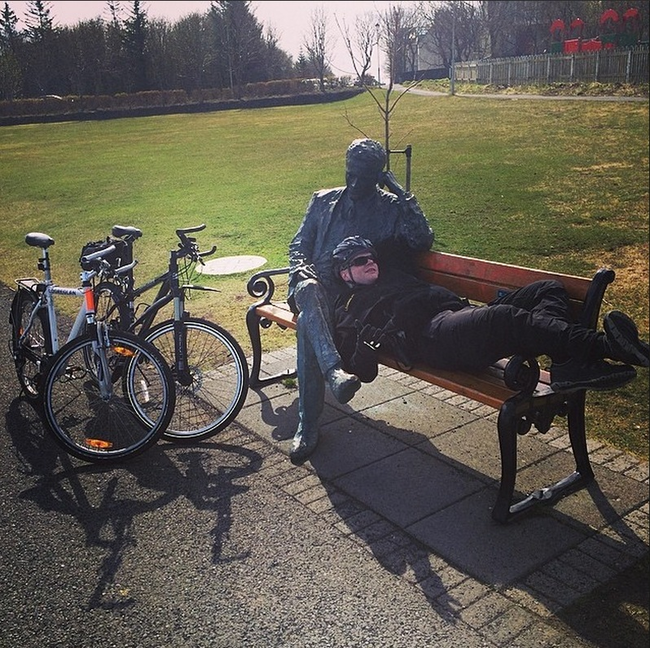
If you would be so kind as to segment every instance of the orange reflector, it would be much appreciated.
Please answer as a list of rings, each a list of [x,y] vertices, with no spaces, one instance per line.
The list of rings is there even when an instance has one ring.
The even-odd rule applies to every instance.
[[[115,353],[119,355],[130,357],[134,357],[135,353],[132,349],[123,347],[121,346],[114,346],[113,348]]]
[[[98,449],[109,449],[112,447],[113,443],[100,439],[86,439],[88,445],[93,448]]]

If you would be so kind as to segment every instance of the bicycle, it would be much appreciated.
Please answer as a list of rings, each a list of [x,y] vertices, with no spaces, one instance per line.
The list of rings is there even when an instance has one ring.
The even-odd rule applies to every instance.
[[[237,416],[247,397],[249,382],[248,364],[243,350],[232,334],[221,326],[202,318],[194,317],[186,310],[186,295],[190,290],[219,291],[213,288],[184,282],[203,259],[216,251],[216,246],[201,253],[195,239],[187,235],[205,230],[205,223],[195,227],[175,229],[179,239],[178,248],[170,251],[167,270],[139,287],[135,287],[132,264],[129,270],[121,275],[107,273],[99,279],[94,288],[100,317],[112,328],[136,333],[156,346],[170,365],[176,386],[176,406],[171,422],[163,434],[164,439],[179,443],[194,441],[210,437],[225,429]],[[110,234],[126,245],[125,258],[132,262],[134,242],[143,235],[137,227],[115,225]],[[136,303],[142,295],[158,285],[158,291],[152,304]],[[162,309],[173,302],[173,316],[153,325]]]
[[[62,287],[53,283],[49,250],[55,240],[44,233],[32,232],[25,236],[26,243],[41,250],[38,267],[43,273],[43,281],[32,277],[16,279],[17,289],[12,301],[10,314],[12,355],[22,391],[37,408],[55,441],[73,456],[91,462],[122,460],[139,454],[157,442],[171,419],[175,403],[175,391],[171,372],[164,359],[154,346],[131,333],[110,329],[95,317],[95,304],[92,280],[108,262],[104,258],[116,251],[115,245],[89,256],[85,261],[95,267],[81,271],[81,287]],[[79,296],[83,300],[65,344],[61,347],[59,339],[59,323],[54,301],[54,295]]]

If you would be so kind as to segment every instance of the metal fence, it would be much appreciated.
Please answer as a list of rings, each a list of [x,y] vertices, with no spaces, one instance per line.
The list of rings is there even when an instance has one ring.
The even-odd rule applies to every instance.
[[[649,47],[645,45],[629,49],[605,50],[567,54],[546,54],[520,57],[455,63],[455,80],[506,86],[580,82],[621,83],[647,83],[649,74],[648,61]]]

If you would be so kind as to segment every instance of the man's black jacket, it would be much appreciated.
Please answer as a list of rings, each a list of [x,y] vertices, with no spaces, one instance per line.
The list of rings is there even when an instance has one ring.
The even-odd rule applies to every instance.
[[[381,270],[378,280],[372,285],[356,285],[342,291],[336,302],[334,318],[335,342],[346,370],[356,375],[364,382],[371,382],[376,376],[378,371],[375,350],[380,347],[395,355],[397,343],[401,340],[401,351],[415,358],[417,353],[417,340],[435,315],[446,310],[456,311],[468,306],[468,302],[445,288],[427,283],[399,270]]]

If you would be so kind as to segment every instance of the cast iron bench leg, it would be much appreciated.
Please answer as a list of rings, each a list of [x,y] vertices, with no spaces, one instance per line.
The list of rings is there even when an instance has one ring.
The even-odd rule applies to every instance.
[[[286,378],[294,378],[296,375],[296,369],[288,369],[273,375],[264,378],[260,378],[262,359],[262,348],[261,343],[260,328],[263,327],[262,318],[257,314],[256,310],[257,304],[249,308],[246,315],[246,322],[252,349],[252,362],[250,370],[249,383],[251,387],[259,387],[273,383]],[[266,320],[269,326],[272,323]]]
[[[501,460],[501,478],[499,490],[492,514],[493,519],[501,523],[506,523],[510,517],[510,506],[513,496],[515,486],[517,465],[517,428],[519,419],[516,405],[511,402],[507,402],[502,405],[499,413],[497,425]]]
[[[246,322],[252,349],[252,365],[250,371],[249,383],[252,388],[260,385],[259,377],[261,365],[261,355],[260,322],[260,318],[256,312],[256,305],[252,305],[248,310],[246,316]]]
[[[582,391],[573,395],[568,404],[568,425],[570,442],[576,463],[576,470],[581,475],[583,485],[592,481],[594,477],[594,473],[590,463],[586,439],[585,410],[586,392]]]

